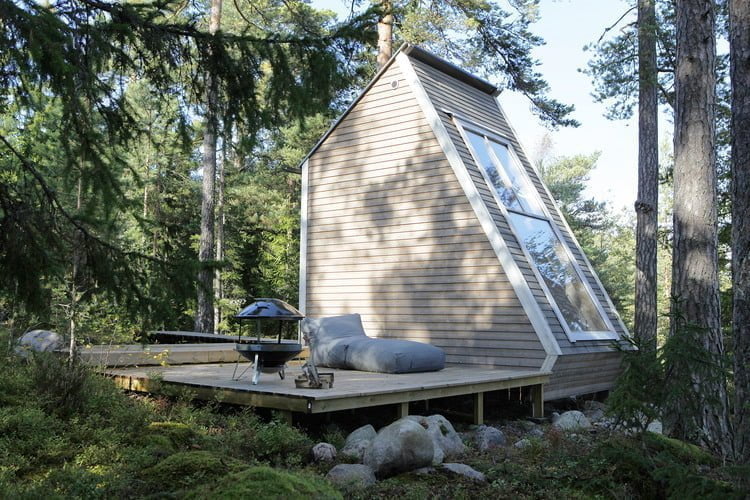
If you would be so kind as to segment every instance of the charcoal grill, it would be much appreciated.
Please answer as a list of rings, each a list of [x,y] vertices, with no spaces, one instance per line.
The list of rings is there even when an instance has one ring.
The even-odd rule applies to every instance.
[[[285,379],[285,371],[286,363],[302,352],[302,346],[300,342],[282,342],[282,336],[284,325],[290,322],[298,322],[305,318],[303,314],[291,305],[281,300],[272,298],[258,298],[234,317],[240,322],[239,333],[235,349],[239,354],[251,362],[251,366],[236,377],[237,365],[233,374],[233,380],[238,380],[252,367],[251,383],[256,386],[260,380],[260,373],[278,373],[281,379]],[[255,320],[256,334],[256,341],[248,343],[242,343],[242,323]],[[277,322],[277,341],[262,341],[263,324]]]

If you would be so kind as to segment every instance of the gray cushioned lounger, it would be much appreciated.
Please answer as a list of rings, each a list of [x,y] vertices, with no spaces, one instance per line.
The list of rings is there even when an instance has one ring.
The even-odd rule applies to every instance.
[[[387,373],[406,373],[443,370],[445,363],[445,355],[442,349],[428,344],[404,340],[371,338],[366,335],[359,314],[347,314],[349,315],[321,318],[306,318],[301,325],[303,330],[316,336],[314,350],[315,364],[328,367]]]

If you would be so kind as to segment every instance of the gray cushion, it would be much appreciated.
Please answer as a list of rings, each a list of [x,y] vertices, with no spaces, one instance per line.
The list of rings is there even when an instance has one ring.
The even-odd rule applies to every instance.
[[[316,338],[314,348],[315,364],[326,367],[390,373],[401,373],[435,371],[444,368],[445,354],[440,348],[427,344],[404,340],[370,338],[365,334],[359,313],[348,315],[316,319],[306,318],[302,324],[303,331],[314,334]]]
[[[442,349],[431,345],[413,341],[394,339],[366,338],[353,338],[346,349],[346,364],[354,369],[366,371],[389,373],[406,373],[443,370],[445,362],[445,355]]]
[[[348,342],[340,342],[343,340],[355,337],[366,337],[359,313],[339,316],[319,318],[305,318],[301,325],[303,332],[314,335],[316,339],[314,343],[314,355],[315,363],[323,366],[344,368],[345,363],[346,349]]]

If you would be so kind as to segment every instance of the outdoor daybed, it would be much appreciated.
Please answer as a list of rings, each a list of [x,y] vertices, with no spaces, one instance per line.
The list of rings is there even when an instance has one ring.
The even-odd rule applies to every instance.
[[[346,315],[314,319],[309,317],[302,321],[301,329],[314,340],[311,347],[316,365],[335,368],[386,373],[409,373],[443,370],[445,363],[445,355],[442,349],[428,344],[406,340],[371,338],[366,335],[359,314]]]

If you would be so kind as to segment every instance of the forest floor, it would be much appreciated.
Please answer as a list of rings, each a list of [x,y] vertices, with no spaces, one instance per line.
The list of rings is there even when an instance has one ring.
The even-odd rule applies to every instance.
[[[293,428],[278,420],[264,418],[249,410],[218,404],[195,405],[189,392],[155,398],[122,393],[109,381],[80,366],[69,367],[62,359],[44,355],[25,362],[6,351],[2,356],[0,372],[0,498],[391,498],[407,499],[446,498],[747,498],[750,490],[740,482],[748,470],[727,465],[697,447],[652,433],[633,437],[611,432],[563,433],[543,425],[545,435],[522,450],[510,445],[483,452],[471,447],[460,461],[485,474],[487,482],[478,482],[439,470],[429,475],[404,474],[379,481],[363,490],[339,491],[324,478],[333,463],[313,463],[310,451],[315,442],[324,441],[340,447],[347,433],[360,423],[348,418]],[[503,428],[510,444],[523,434],[523,426],[510,419],[490,422]]]

